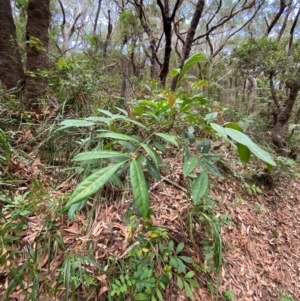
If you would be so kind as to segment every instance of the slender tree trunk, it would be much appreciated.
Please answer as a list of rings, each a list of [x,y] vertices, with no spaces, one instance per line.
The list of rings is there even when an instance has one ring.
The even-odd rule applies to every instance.
[[[290,91],[283,108],[277,117],[276,123],[272,131],[272,140],[275,146],[278,153],[282,155],[287,155],[286,149],[287,147],[287,143],[285,135],[286,133],[286,127],[290,118],[291,114],[292,111],[300,89],[300,85],[293,85],[290,89]]]
[[[169,20],[169,18],[166,19],[168,19],[165,25],[164,24],[165,43],[165,47],[164,60],[161,71],[159,75],[161,85],[165,88],[167,76],[169,71],[169,64],[171,56],[172,48],[172,21]]]
[[[13,20],[12,11],[10,3],[10,0],[0,0],[0,80],[5,89],[10,89],[15,88],[19,85],[23,85],[24,78],[24,74],[21,59],[16,40],[16,30],[15,25]]]
[[[107,54],[107,50],[109,42],[109,41],[111,37],[113,27],[111,21],[111,17],[110,13],[111,13],[109,9],[108,11],[108,30],[106,39],[104,45],[103,51],[103,55],[105,58]]]
[[[165,38],[165,50],[164,59],[161,70],[159,76],[162,87],[165,87],[166,83],[167,76],[169,71],[169,65],[171,56],[172,46],[172,23],[174,22],[176,13],[181,3],[181,1],[180,0],[176,0],[174,8],[172,13],[170,16],[169,1],[170,0],[164,0],[164,5],[161,0],[157,0],[157,3],[161,11],[161,13],[163,21],[163,26]]]
[[[27,57],[26,70],[27,72],[23,103],[29,109],[38,111],[39,107],[38,98],[45,95],[47,88],[47,80],[45,76],[41,75],[41,71],[47,70],[49,66],[49,62],[47,53],[49,38],[48,33],[50,21],[50,0],[29,0],[28,7],[28,19],[26,29],[27,49],[26,47]]]
[[[248,87],[249,90],[248,95],[248,114],[252,114],[254,112],[255,106],[255,99],[257,92],[257,81],[255,77],[251,74],[249,74],[248,78],[247,78],[249,86]]]
[[[200,20],[204,7],[205,1],[203,0],[198,0],[196,7],[186,38],[183,50],[182,58],[180,66],[180,70],[182,68],[185,61],[188,57],[189,57],[192,45],[196,30]],[[173,78],[171,85],[171,91],[175,91],[178,79],[178,76],[177,76]]]

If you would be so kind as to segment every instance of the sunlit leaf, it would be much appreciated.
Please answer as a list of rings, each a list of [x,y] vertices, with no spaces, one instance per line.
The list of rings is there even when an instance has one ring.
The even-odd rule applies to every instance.
[[[170,108],[173,108],[175,104],[175,98],[173,93],[169,92],[168,97],[168,103]]]
[[[179,75],[180,71],[180,69],[173,69],[169,71],[171,72],[170,73],[172,77],[176,77],[174,76]]]
[[[222,137],[226,139],[227,139],[227,133],[224,127],[223,127],[218,124],[212,123],[210,124],[213,129]]]

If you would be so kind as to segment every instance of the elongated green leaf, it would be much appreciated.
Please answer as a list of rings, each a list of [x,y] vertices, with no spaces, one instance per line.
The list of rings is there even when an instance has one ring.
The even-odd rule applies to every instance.
[[[197,158],[193,157],[190,158],[184,162],[183,167],[183,172],[185,177],[189,175],[195,168],[196,167],[198,162]]]
[[[80,153],[74,157],[73,161],[81,161],[97,159],[104,158],[114,158],[116,157],[121,158],[119,157],[123,158],[123,162],[124,161],[130,158],[130,156],[122,153],[120,152],[108,150],[100,150],[98,151],[92,151],[84,152]]]
[[[192,186],[192,195],[194,204],[197,204],[204,195],[207,189],[208,185],[208,175],[206,171],[202,171],[195,180]]]
[[[146,217],[148,213],[150,203],[150,199],[148,190],[148,186],[141,166],[139,161],[137,160],[132,160],[131,164],[130,165],[130,177],[132,189],[136,206],[144,217]]]
[[[87,202],[86,198],[85,200],[79,202],[72,205],[71,206],[68,211],[68,216],[71,221],[74,221],[75,219],[75,214],[78,210],[79,211],[84,208]]]
[[[180,69],[173,69],[169,71],[171,72],[170,73],[172,77],[176,77],[174,76],[179,75],[180,71]]]
[[[97,136],[99,138],[110,138],[120,140],[121,140],[136,141],[134,142],[139,141],[135,138],[134,138],[131,136],[119,133],[111,132],[104,132],[106,133],[102,133]]]
[[[184,281],[184,284],[185,290],[187,294],[190,299],[194,300],[194,297],[191,289],[187,281]]]
[[[250,154],[251,154],[249,149],[246,145],[238,143],[237,142],[237,147],[239,156],[241,161],[244,165],[248,163],[250,159]]]
[[[197,53],[191,56],[185,61],[183,66],[180,72],[179,76],[182,77],[191,67],[200,62],[202,62],[207,59],[205,55],[201,53]]]
[[[227,122],[229,123],[225,123],[224,125],[227,129],[228,128],[234,129],[241,132],[243,131],[241,127],[238,123],[234,122]]]
[[[276,166],[276,164],[271,157],[271,155],[266,151],[262,149],[255,143],[246,135],[236,130],[229,128],[225,128],[227,135],[231,137],[231,138],[239,143],[244,145],[247,146],[250,151],[257,157],[263,161],[273,166]]]
[[[151,158],[156,167],[158,167],[159,164],[158,163],[157,157],[158,155],[154,150],[147,145],[143,143],[140,144]]]
[[[68,120],[64,120],[64,121],[60,123],[60,127],[53,132],[58,132],[64,130],[68,128],[75,127],[90,127],[95,125],[95,122],[79,119],[70,119]]]
[[[72,205],[85,199],[89,197],[96,192],[107,183],[112,176],[123,163],[124,162],[108,166],[95,172],[82,181],[76,188],[72,194],[70,198],[65,207],[65,210],[69,209]]]
[[[147,129],[147,127],[143,124],[137,121],[132,119],[125,116],[120,115],[116,115],[113,119],[120,119],[136,125],[142,128]]]
[[[212,123],[210,124],[213,129],[222,137],[226,139],[227,139],[227,133],[224,127],[223,127],[218,124]]]
[[[201,167],[203,163],[204,167],[205,166],[208,171],[215,175],[219,177],[222,177],[222,175],[219,171],[217,167],[208,161],[205,158],[201,160]]]
[[[158,288],[156,288],[156,294],[159,300],[162,301],[165,299],[163,297],[162,294]]]
[[[183,288],[183,282],[180,276],[177,276],[177,284],[180,290],[184,289]]]
[[[156,180],[160,181],[161,180],[161,176],[159,171],[154,163],[147,158],[146,161],[146,166],[147,170],[152,177]]]
[[[194,263],[194,260],[191,258],[187,256],[178,256],[178,259],[179,257],[182,261],[192,264]]]
[[[184,243],[182,242],[180,243],[179,243],[176,249],[176,253],[177,255],[182,251],[184,247]]]
[[[195,273],[194,271],[189,271],[184,277],[185,279],[194,277]]]
[[[61,126],[70,127],[89,127],[95,125],[95,122],[82,119],[67,119],[69,120],[65,120],[60,123]]]
[[[178,145],[175,137],[172,135],[165,133],[155,133],[156,136],[158,136],[164,140],[168,142],[173,144],[178,147]]]
[[[92,117],[88,117],[84,120],[95,122],[101,122],[107,124],[111,123],[111,119],[105,117],[99,116],[90,116]]]
[[[113,115],[110,111],[102,109],[98,109],[97,111],[102,113],[110,117],[114,116]]]
[[[216,119],[217,115],[218,117],[218,112],[214,112],[206,114],[205,119],[207,122],[211,122]]]
[[[148,300],[149,299],[149,295],[148,295],[144,293],[138,293],[135,297],[134,299],[138,301]]]
[[[166,153],[166,149],[164,145],[157,141],[154,141],[153,144],[153,146],[163,153],[164,154]]]

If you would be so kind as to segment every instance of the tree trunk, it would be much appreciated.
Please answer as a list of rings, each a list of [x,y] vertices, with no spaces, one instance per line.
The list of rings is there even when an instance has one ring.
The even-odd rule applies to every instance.
[[[299,91],[300,89],[300,85],[293,85],[290,89],[289,95],[285,102],[285,104],[283,108],[277,117],[276,123],[272,131],[272,140],[276,148],[276,150],[279,154],[283,155],[287,155],[287,150],[286,152],[287,145],[286,136],[285,138],[286,131],[286,127],[288,123],[290,117]]]
[[[248,83],[248,114],[252,114],[254,112],[255,106],[255,99],[257,92],[257,81],[255,77],[251,74],[250,73],[247,79]]]
[[[104,43],[103,53],[103,57],[106,57],[107,55],[107,50],[108,46],[111,36],[113,27],[111,21],[111,17],[110,13],[111,13],[109,9],[108,11],[108,28],[107,35],[106,39]]]
[[[26,49],[27,55],[26,72],[27,70],[25,89],[23,103],[28,109],[37,111],[39,109],[38,98],[44,95],[47,90],[47,80],[45,76],[41,75],[41,71],[47,70],[49,66],[49,62],[47,53],[49,38],[48,33],[50,21],[50,7],[49,9],[50,0],[29,0],[28,7],[28,19],[26,29],[26,35],[27,45]]]
[[[19,85],[23,85],[24,78],[24,74],[21,59],[16,40],[16,30],[15,25],[13,20],[12,11],[10,3],[10,0],[0,0],[0,79],[5,89],[10,89],[14,88]]]
[[[169,71],[169,64],[171,56],[172,46],[172,21],[167,18],[166,24],[164,24],[165,43],[165,47],[164,60],[160,74],[159,73],[160,82],[163,88],[164,86],[165,88],[167,76]]]
[[[204,7],[204,0],[198,0],[194,14],[187,34],[183,50],[182,61],[181,59],[180,69],[182,68],[185,61],[188,57],[189,57],[192,45],[196,30],[200,20]],[[173,78],[171,85],[171,91],[175,91],[178,79],[178,76],[177,76]]]

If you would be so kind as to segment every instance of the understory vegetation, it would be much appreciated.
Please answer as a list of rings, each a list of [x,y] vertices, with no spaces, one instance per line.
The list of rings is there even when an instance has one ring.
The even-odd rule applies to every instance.
[[[279,285],[276,289],[264,283],[266,272],[254,276],[266,289],[258,292],[247,284],[249,292],[243,294],[234,277],[232,282],[223,279],[234,269],[244,272],[240,257],[236,256],[234,266],[224,256],[224,252],[233,253],[241,246],[257,266],[261,260],[254,257],[246,240],[251,236],[265,241],[265,237],[237,210],[266,222],[268,241],[275,253],[280,249],[278,241],[283,237],[292,245],[289,236],[266,213],[270,206],[279,217],[278,209],[285,201],[278,187],[285,186],[287,199],[298,205],[297,193],[300,175],[297,158],[300,139],[299,124],[299,41],[293,35],[300,11],[299,4],[290,3],[285,14],[276,11],[273,4],[262,1],[240,7],[249,18],[244,26],[249,25],[264,4],[274,23],[267,21],[267,31],[271,32],[277,16],[283,26],[275,27],[277,36],[268,34],[262,37],[249,26],[236,31],[237,39],[231,42],[219,36],[219,45],[212,45],[210,23],[204,11],[196,27],[199,31],[206,29],[206,47],[199,48],[195,38],[192,50],[187,51],[188,38],[182,45],[182,55],[178,49],[178,43],[191,32],[188,21],[181,27],[188,32],[180,40],[179,26],[181,20],[172,14],[162,15],[160,20],[164,26],[159,42],[159,28],[154,21],[161,4],[132,1],[116,4],[118,13],[109,10],[100,18],[106,26],[105,35],[89,34],[79,27],[70,34],[62,21],[63,38],[57,38],[60,20],[58,6],[62,9],[64,19],[67,15],[62,2],[53,3],[49,48],[63,44],[61,51],[45,49],[42,37],[24,37],[26,11],[34,1],[0,1],[15,5],[14,17],[17,33],[12,38],[19,42],[22,67],[21,80],[11,89],[6,78],[0,78],[0,298],[8,300],[169,300],[175,296],[179,300],[242,300],[297,300],[299,291],[283,284],[273,270],[267,275]],[[177,42],[171,40],[174,50],[166,65],[166,54],[158,51],[163,36],[167,45],[169,40],[165,22],[170,19],[176,32]],[[25,47],[30,47],[32,52],[47,54],[48,65],[27,68],[33,59]],[[235,15],[242,21],[243,16],[220,5],[214,8],[225,16],[229,10],[232,23]],[[193,10],[188,7],[188,20],[193,20],[203,1],[195,1]],[[224,25],[221,16],[216,28],[237,28],[235,23]],[[238,41],[248,29],[252,36]],[[173,1],[175,14],[181,1]],[[78,7],[79,18],[87,12]],[[293,280],[300,270],[294,266]],[[262,29],[264,23],[257,17],[257,23]],[[241,236],[244,241],[239,244],[235,241]],[[284,34],[287,21],[290,31]],[[72,35],[77,31],[79,43]],[[290,256],[299,258],[296,250]],[[231,238],[225,241],[224,234]]]

